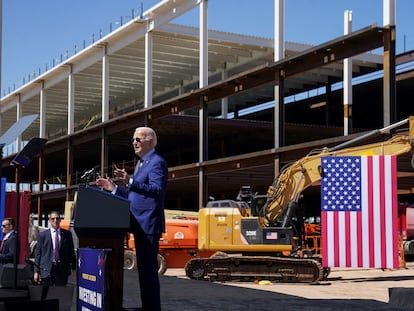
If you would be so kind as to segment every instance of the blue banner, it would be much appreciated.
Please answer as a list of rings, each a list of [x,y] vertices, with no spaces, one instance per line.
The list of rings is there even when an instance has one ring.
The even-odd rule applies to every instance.
[[[91,310],[104,310],[105,284],[104,276],[105,274],[105,261],[106,255],[104,249],[80,248],[78,251],[78,295],[78,310],[86,311]]]

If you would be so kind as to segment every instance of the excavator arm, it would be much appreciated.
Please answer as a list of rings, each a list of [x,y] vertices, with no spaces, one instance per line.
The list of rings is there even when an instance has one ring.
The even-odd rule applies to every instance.
[[[282,227],[288,226],[302,192],[308,187],[319,184],[321,179],[321,157],[326,156],[351,156],[374,155],[401,155],[409,152],[413,150],[414,130],[414,117],[410,117],[402,121],[379,130],[374,131],[330,149],[326,148],[318,151],[313,152],[284,168],[274,182],[268,189],[267,194],[267,201],[263,208],[258,220],[261,227],[273,226],[280,221]],[[395,135],[387,141],[351,147],[347,147],[380,133],[386,132],[407,122],[408,120],[410,127],[408,136],[400,135]]]

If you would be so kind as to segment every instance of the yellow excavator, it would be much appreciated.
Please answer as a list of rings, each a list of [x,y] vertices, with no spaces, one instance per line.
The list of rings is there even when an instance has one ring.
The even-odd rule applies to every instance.
[[[193,279],[216,281],[243,280],[258,280],[262,279],[281,282],[315,282],[324,278],[329,274],[330,268],[321,266],[321,254],[302,250],[302,244],[293,224],[300,197],[304,190],[311,186],[316,186],[320,184],[321,176],[321,157],[326,156],[398,155],[406,154],[413,151],[414,129],[414,116],[381,129],[372,131],[337,146],[314,151],[283,168],[272,184],[268,189],[265,201],[258,216],[252,216],[249,209],[243,208],[240,202],[228,200],[209,202],[206,207],[199,209],[198,248],[202,250],[217,251],[214,255],[208,258],[195,258],[188,261],[185,267],[186,275]],[[367,140],[401,126],[409,122],[408,135],[397,134],[385,141],[363,144]]]

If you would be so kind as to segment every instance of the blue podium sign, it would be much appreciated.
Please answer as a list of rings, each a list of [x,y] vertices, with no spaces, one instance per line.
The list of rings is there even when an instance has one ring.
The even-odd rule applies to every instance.
[[[78,311],[99,310],[104,310],[105,292],[105,263],[106,255],[105,250],[101,249],[85,248],[78,248],[78,270],[77,274],[78,286]]]

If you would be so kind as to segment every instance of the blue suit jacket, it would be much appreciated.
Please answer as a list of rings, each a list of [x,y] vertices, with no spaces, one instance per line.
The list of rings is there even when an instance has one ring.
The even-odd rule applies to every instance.
[[[49,276],[52,269],[53,260],[54,260],[53,244],[51,236],[51,230],[49,229],[39,233],[37,244],[36,244],[34,272],[39,272],[42,279]],[[71,273],[71,269],[76,269],[76,258],[73,241],[72,234],[68,231],[64,229],[60,228],[60,240],[59,249],[61,268],[61,272],[68,277]]]
[[[16,251],[16,240],[17,236],[15,232],[12,232],[7,239],[3,241],[3,246],[0,253],[0,264],[13,263],[14,259],[14,254]]]
[[[126,197],[130,200],[130,208],[131,212],[141,227],[145,234],[159,235],[160,238],[165,229],[164,200],[168,175],[168,168],[164,159],[153,150],[146,154],[143,158],[143,162],[140,168],[134,174],[132,183],[128,188],[118,187],[115,194]]]

